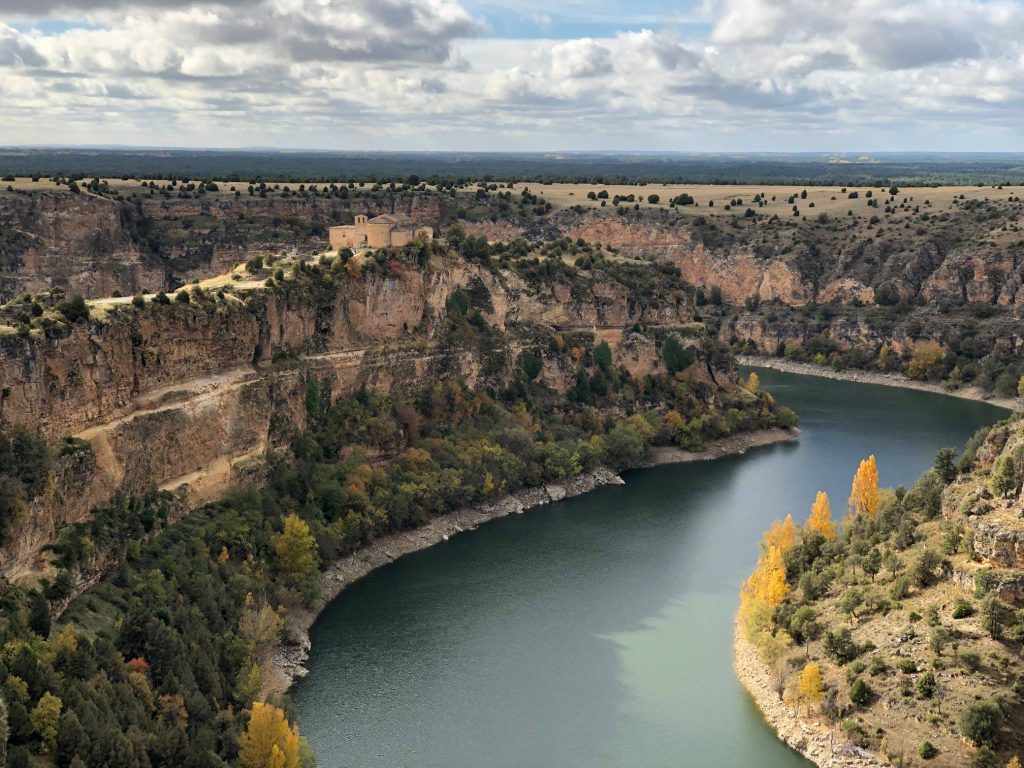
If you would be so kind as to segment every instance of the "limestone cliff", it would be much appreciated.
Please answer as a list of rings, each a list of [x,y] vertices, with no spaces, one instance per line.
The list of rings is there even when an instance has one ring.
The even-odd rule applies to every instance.
[[[456,255],[435,255],[423,266],[394,253],[356,270],[293,267],[288,277],[267,288],[194,292],[191,302],[96,303],[91,321],[0,337],[0,417],[10,423],[37,426],[53,441],[74,434],[92,448],[60,459],[50,490],[16,528],[2,565],[7,572],[30,567],[33,556],[60,525],[77,520],[116,494],[140,494],[153,487],[184,492],[188,505],[209,501],[240,480],[259,477],[266,460],[304,426],[306,383],[313,379],[331,398],[363,386],[388,388],[459,375],[473,387],[502,387],[516,368],[522,350],[536,350],[544,360],[543,379],[557,390],[568,389],[576,374],[563,360],[549,359],[544,347],[555,331],[607,340],[620,363],[640,377],[662,367],[652,329],[677,329],[687,343],[701,347],[704,327],[693,323],[693,299],[688,292],[665,292],[660,301],[638,300],[634,288],[601,271],[579,272],[571,283],[531,281],[512,272],[472,263]],[[478,348],[446,333],[447,302],[461,290],[501,340],[496,348]],[[695,377],[709,379],[703,368],[695,366]]]

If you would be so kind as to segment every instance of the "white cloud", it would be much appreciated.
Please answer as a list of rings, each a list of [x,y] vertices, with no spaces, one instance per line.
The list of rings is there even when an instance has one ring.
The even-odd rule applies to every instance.
[[[705,39],[682,38],[656,24],[603,38],[512,40],[483,37],[486,29],[459,0],[212,0],[206,2],[99,0],[8,0],[10,11],[75,21],[64,31],[46,32],[47,26],[0,25],[0,89],[5,107],[5,142],[193,143],[214,146],[279,143],[320,147],[382,147],[382,139],[405,148],[722,148],[811,149],[816,141],[841,142],[824,148],[946,148],[954,136],[975,138],[980,147],[1022,148],[1018,122],[1024,111],[1024,8],[1016,2],[973,0],[851,0],[840,10],[812,0],[707,0],[691,14],[711,20]],[[659,17],[636,3],[621,18]],[[616,4],[598,2],[595,11],[606,22]],[[541,13],[544,3],[525,2],[522,13]],[[586,15],[588,3],[572,3],[575,17]]]

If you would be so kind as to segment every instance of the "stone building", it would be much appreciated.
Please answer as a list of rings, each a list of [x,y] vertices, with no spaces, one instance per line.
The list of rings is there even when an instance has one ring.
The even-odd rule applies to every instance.
[[[400,214],[386,214],[370,219],[365,215],[356,215],[353,225],[329,227],[329,242],[332,249],[343,247],[353,248],[364,247],[374,248],[405,245],[420,237],[428,241],[432,240],[433,230],[428,226],[418,226],[410,217]]]

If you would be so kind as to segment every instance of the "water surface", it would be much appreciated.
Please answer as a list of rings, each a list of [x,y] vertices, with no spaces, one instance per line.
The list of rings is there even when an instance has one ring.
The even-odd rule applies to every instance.
[[[346,590],[313,626],[309,676],[294,691],[302,732],[310,739],[323,768],[649,768],[804,767],[812,765],[776,739],[733,676],[731,654],[732,621],[740,583],[754,565],[761,531],[790,511],[802,523],[819,488],[829,491],[835,512],[843,512],[857,461],[874,452],[883,485],[912,484],[942,446],[960,446],[976,428],[1006,415],[995,407],[933,394],[759,370],[762,384],[801,415],[801,440],[715,461],[627,473],[625,484],[500,520],[384,567]]]

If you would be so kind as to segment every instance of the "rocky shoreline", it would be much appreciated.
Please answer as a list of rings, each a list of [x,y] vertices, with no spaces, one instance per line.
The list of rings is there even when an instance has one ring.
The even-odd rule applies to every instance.
[[[782,741],[821,768],[891,768],[891,763],[864,749],[848,743],[839,729],[830,725],[821,718],[805,720],[779,698],[771,671],[758,657],[755,647],[748,641],[737,622],[734,631],[734,666],[737,677],[760,711],[764,719]]]
[[[601,486],[625,484],[622,478],[612,470],[601,467],[562,483],[550,483],[511,494],[493,502],[460,509],[438,517],[422,527],[386,536],[337,561],[321,574],[321,597],[313,607],[290,614],[287,639],[273,652],[264,680],[263,696],[285,693],[295,680],[309,673],[305,666],[310,648],[309,630],[323,609],[348,586],[376,569],[410,553],[428,548],[462,532],[473,529],[485,522],[549,503],[585,494]],[[676,448],[658,448],[646,466],[710,460],[729,455],[741,454],[753,448],[793,440],[799,436],[799,431],[776,428],[734,435],[711,442],[703,452],[691,452]]]
[[[768,368],[788,373],[815,376],[837,380],[886,386],[936,393],[969,400],[983,402],[1017,412],[1024,411],[1024,401],[1020,398],[1002,398],[991,395],[976,387],[951,390],[935,384],[913,380],[901,374],[885,373],[850,369],[837,371],[825,366],[765,356],[740,355],[737,359],[741,365]]]

